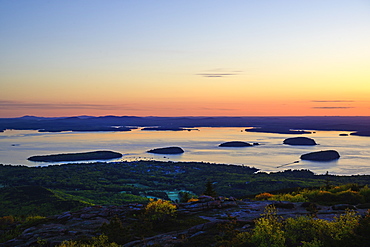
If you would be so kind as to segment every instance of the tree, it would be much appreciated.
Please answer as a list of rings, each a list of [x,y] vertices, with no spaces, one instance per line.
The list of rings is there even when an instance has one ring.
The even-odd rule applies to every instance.
[[[205,195],[215,197],[217,196],[217,194],[215,190],[212,182],[208,179],[206,185],[205,185],[206,187],[205,192],[204,190],[203,195]]]

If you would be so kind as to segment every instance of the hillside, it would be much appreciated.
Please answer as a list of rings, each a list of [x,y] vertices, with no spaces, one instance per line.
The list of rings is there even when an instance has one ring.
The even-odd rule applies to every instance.
[[[77,200],[69,199],[67,198],[68,196],[63,197],[61,193],[58,194],[51,190],[40,186],[18,186],[16,187],[8,187],[0,188],[0,217],[11,215],[34,215],[45,216],[52,215],[71,210],[79,209],[91,205],[91,204]]]

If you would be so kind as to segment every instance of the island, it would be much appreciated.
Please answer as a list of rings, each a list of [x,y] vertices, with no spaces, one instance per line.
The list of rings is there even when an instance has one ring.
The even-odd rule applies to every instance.
[[[99,126],[95,127],[85,126],[87,127],[81,126],[77,126],[75,127],[50,127],[42,129],[39,129],[38,132],[63,132],[67,131],[80,132],[117,132],[126,131],[130,131],[134,128],[130,128],[121,126],[116,127],[112,126]]]
[[[182,148],[178,147],[163,147],[165,148],[160,148],[152,149],[146,152],[149,152],[147,153],[162,154],[179,154],[184,153],[184,150]]]
[[[141,129],[143,131],[187,131],[196,130],[198,129],[190,128],[173,127],[146,127]]]
[[[313,139],[305,137],[294,137],[292,138],[288,138],[283,141],[283,144],[294,145],[317,145],[317,143]]]
[[[340,156],[338,152],[334,150],[324,150],[326,151],[321,151],[313,152],[301,155],[301,157],[299,157],[303,160],[320,161],[330,161],[335,160],[340,158]]]
[[[42,155],[32,156],[28,158],[28,160],[38,162],[53,162],[72,161],[76,161],[97,160],[106,160],[110,159],[121,158],[122,154],[117,152],[109,151],[92,151],[92,152],[70,153],[58,154],[46,155]]]
[[[256,145],[258,145],[258,143],[254,143],[253,145],[249,143],[241,141],[231,141],[229,142],[225,142],[219,145],[219,147],[246,147]]]
[[[362,131],[359,131],[351,133],[350,134],[350,135],[363,136],[370,136],[370,131],[366,130]]]
[[[266,133],[283,134],[309,134],[313,133],[308,131],[302,130],[294,130],[282,128],[264,128],[254,127],[256,128],[246,129],[244,130],[247,132],[257,132]]]

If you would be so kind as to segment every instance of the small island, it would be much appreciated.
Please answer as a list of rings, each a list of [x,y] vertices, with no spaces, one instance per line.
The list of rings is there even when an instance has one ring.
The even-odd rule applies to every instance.
[[[228,142],[225,142],[219,145],[219,147],[246,147],[255,145],[259,145],[257,143],[253,144],[253,145],[249,143],[241,141],[232,141]]]
[[[185,131],[198,130],[196,129],[190,128],[174,127],[146,127],[141,129],[143,131]]]
[[[184,153],[184,150],[182,148],[178,147],[163,147],[165,148],[160,148],[152,149],[146,152],[149,152],[147,153],[162,154],[179,154]]]
[[[364,131],[358,131],[351,133],[350,134],[350,135],[361,136],[366,136],[366,137],[370,136],[370,131],[366,130]]]
[[[283,141],[283,144],[294,145],[317,145],[317,143],[313,139],[305,137],[294,137],[292,138],[288,138]]]
[[[92,151],[92,152],[70,153],[61,154],[43,155],[32,156],[28,158],[28,160],[38,162],[53,162],[72,161],[76,161],[97,160],[106,160],[110,159],[121,158],[122,154],[117,152],[109,151]]]
[[[301,155],[301,157],[299,157],[303,160],[320,161],[330,161],[335,160],[340,158],[340,156],[338,152],[334,150],[324,150],[326,151],[321,151],[313,152]]]
[[[51,126],[51,127],[40,129],[39,128],[38,132],[63,132],[67,131],[78,132],[115,132],[130,131],[134,128],[130,128],[122,126],[115,127],[111,126],[101,126],[93,127],[85,126],[78,127],[80,126],[75,126],[70,128],[66,127],[62,127],[54,126],[56,127]]]
[[[310,134],[313,132],[302,130],[294,130],[282,128],[264,128],[254,127],[256,128],[246,129],[244,130],[247,132],[256,132],[265,133],[282,134]]]

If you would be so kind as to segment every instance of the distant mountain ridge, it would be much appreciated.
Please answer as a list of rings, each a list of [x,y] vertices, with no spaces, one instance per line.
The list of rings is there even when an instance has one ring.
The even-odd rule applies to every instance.
[[[76,131],[129,131],[134,128],[141,127],[159,127],[165,129],[192,128],[199,127],[250,127],[259,128],[268,132],[276,130],[287,130],[325,130],[348,131],[357,131],[360,133],[366,133],[370,128],[370,116],[346,117],[342,116],[326,117],[156,117],[152,116],[148,117],[126,116],[101,116],[97,117],[85,116],[61,117],[53,118],[30,116],[25,116],[18,118],[0,118],[0,130],[12,129],[21,130],[37,130],[45,132]]]

